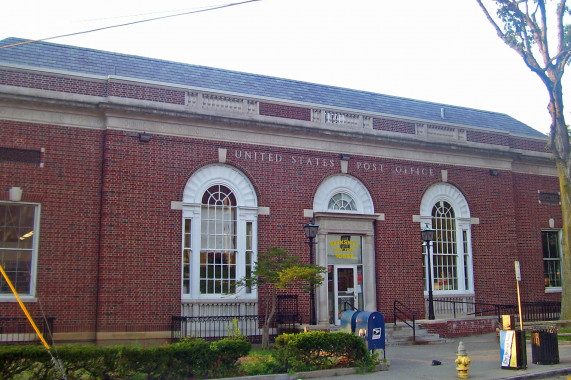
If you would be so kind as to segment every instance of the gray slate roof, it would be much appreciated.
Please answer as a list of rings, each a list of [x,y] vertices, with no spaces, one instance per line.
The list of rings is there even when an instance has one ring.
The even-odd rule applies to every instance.
[[[445,106],[446,122],[460,125],[484,128],[531,137],[546,137],[544,134],[505,114],[440,104],[350,89],[266,76],[187,64],[66,45],[43,42],[36,42],[0,49],[0,63],[10,64],[104,76],[111,75],[229,92],[257,97],[257,96],[350,109],[363,112],[379,113],[423,120],[436,123],[442,123],[441,108]],[[19,38],[8,38],[0,41],[1,46],[27,41]]]

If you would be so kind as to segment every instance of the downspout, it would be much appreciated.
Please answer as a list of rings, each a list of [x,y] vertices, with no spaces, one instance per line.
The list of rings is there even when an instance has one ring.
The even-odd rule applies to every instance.
[[[98,233],[97,271],[96,278],[95,311],[95,323],[94,340],[97,341],[97,335],[99,331],[99,307],[100,287],[101,265],[101,257],[103,249],[102,233],[103,229],[103,210],[105,201],[104,200],[104,192],[105,186],[107,154],[106,155],[107,139],[107,129],[104,129],[103,133],[102,144],[101,163],[100,186],[99,222]]]

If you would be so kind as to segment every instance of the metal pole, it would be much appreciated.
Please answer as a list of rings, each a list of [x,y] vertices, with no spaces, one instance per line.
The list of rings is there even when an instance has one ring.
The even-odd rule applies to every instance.
[[[433,303],[432,277],[432,272],[430,252],[430,241],[426,241],[427,254],[428,260],[428,280],[429,284],[428,293],[428,319],[431,320],[435,320],[434,310]]]
[[[315,299],[315,295],[314,286],[312,283],[310,291],[310,324],[312,325],[316,325],[316,320]],[[313,238],[309,237],[310,253],[310,264],[315,264],[314,261],[314,249]]]
[[[8,284],[21,308],[36,333],[40,339],[45,348],[49,351],[50,347],[39,330],[37,326],[33,320],[24,304],[21,300],[16,290],[1,265],[0,266],[0,271],[6,282]]]

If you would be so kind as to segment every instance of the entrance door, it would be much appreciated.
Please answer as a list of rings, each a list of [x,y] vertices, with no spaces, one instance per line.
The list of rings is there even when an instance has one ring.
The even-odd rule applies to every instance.
[[[334,313],[330,318],[335,325],[340,325],[340,315],[346,310],[351,310],[356,309],[363,310],[362,274],[360,265],[343,266],[334,264],[332,284],[334,289],[330,289],[333,295],[333,305],[330,305],[330,311]]]

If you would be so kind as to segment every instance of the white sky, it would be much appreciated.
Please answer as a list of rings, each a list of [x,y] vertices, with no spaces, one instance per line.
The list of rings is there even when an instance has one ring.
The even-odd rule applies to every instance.
[[[232,7],[51,40],[53,42],[187,63],[306,81],[458,106],[505,113],[544,133],[549,133],[550,118],[546,108],[548,100],[547,92],[537,76],[525,67],[520,57],[499,39],[474,0],[262,0]],[[20,0],[4,2],[0,14],[0,39],[11,37],[38,39],[219,5],[226,4],[223,0],[117,0],[113,1]],[[564,76],[565,117],[571,121],[571,73]]]

